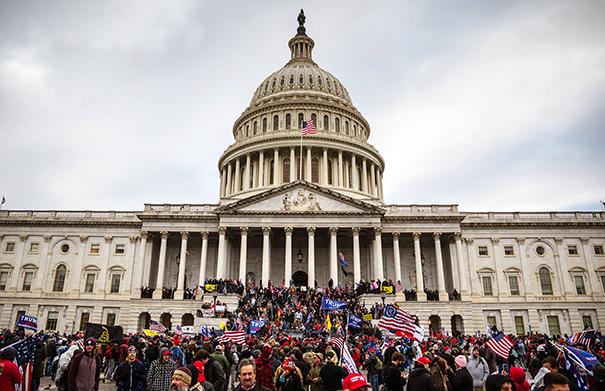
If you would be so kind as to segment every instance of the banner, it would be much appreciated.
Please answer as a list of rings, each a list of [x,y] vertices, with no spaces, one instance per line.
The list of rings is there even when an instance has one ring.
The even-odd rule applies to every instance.
[[[364,314],[362,318],[363,318],[364,321],[371,321],[373,318],[371,313],[366,313],[368,314]]]
[[[203,317],[207,317],[211,318],[214,317],[215,313],[214,308],[204,309],[204,308],[200,311],[202,311],[202,315]]]
[[[351,313],[352,314],[349,314],[348,324],[350,328],[355,329],[359,329],[362,327],[363,319]]]
[[[346,309],[348,305],[347,302],[333,300],[323,296],[321,309],[330,311],[335,310],[341,310]]]
[[[123,330],[121,326],[110,326],[92,323],[87,323],[85,331],[85,338],[95,338],[99,344],[107,344],[110,342],[122,342],[123,334]]]
[[[226,311],[226,306],[224,305],[216,305],[215,308],[215,313],[220,314],[224,314]]]
[[[32,316],[21,314],[17,322],[17,327],[22,327],[27,329],[36,330],[37,330],[37,318],[34,316]]]
[[[208,326],[202,325],[200,330],[200,334],[205,337],[207,337],[209,335],[207,327]]]
[[[393,286],[381,286],[381,291],[387,294],[393,294]]]
[[[250,333],[251,335],[255,335],[264,325],[265,322],[261,320],[252,320],[250,324]]]
[[[204,291],[207,293],[212,293],[216,291],[217,289],[217,284],[205,284],[204,287]]]

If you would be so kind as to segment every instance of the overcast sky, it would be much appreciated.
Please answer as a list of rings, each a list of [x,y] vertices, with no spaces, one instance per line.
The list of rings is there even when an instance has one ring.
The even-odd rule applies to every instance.
[[[354,103],[369,122],[372,130],[370,141],[385,158],[384,190],[386,203],[459,203],[461,210],[601,210],[599,200],[605,200],[605,1],[330,1],[20,1],[0,1],[0,195],[6,195],[4,209],[141,210],[144,203],[213,203],[218,201],[218,158],[232,142],[232,124],[247,106],[256,87],[269,74],[282,67],[289,58],[288,40],[296,33],[298,9],[305,7],[307,32],[315,41],[314,60],[346,85]]]

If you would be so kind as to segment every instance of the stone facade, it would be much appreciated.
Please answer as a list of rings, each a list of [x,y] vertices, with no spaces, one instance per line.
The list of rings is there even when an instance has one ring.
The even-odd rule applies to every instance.
[[[539,331],[569,333],[587,324],[597,328],[605,324],[605,212],[476,213],[459,211],[457,205],[390,205],[384,203],[382,177],[386,165],[377,150],[367,142],[371,129],[339,81],[314,63],[311,54],[314,43],[299,26],[299,33],[290,40],[291,61],[260,84],[249,106],[236,121],[233,130],[235,141],[218,160],[221,182],[217,204],[146,204],[142,211],[0,211],[0,328],[13,327],[19,312],[38,316],[41,327],[73,332],[85,321],[122,324],[127,331],[137,331],[150,319],[185,325],[217,324],[217,319],[198,318],[199,300],[183,300],[183,289],[193,289],[208,277],[234,278],[265,285],[269,282],[300,285],[352,284],[361,279],[390,279],[419,292],[417,301],[405,301],[404,296],[366,296],[366,304],[395,300],[419,316],[423,326],[468,332],[482,331],[490,323],[509,332]],[[314,120],[317,132],[301,139],[298,122]],[[161,287],[176,287],[175,299],[161,299]],[[338,265],[339,252],[352,264],[346,276]],[[427,301],[423,288],[439,292],[439,301]],[[142,298],[143,287],[154,287],[153,298]],[[230,306],[236,306],[237,296],[219,297]],[[461,294],[461,300],[449,300],[454,289]]]

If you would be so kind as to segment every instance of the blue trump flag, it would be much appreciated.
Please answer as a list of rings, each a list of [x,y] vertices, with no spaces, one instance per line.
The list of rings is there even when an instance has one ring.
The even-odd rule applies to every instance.
[[[252,320],[250,324],[250,334],[253,335],[257,333],[264,325],[265,322],[261,320]]]
[[[348,324],[350,328],[355,329],[359,329],[362,327],[363,319],[351,313],[349,315]]]
[[[322,304],[321,309],[330,311],[335,310],[341,310],[346,309],[348,305],[347,302],[333,300],[323,296],[322,300]]]

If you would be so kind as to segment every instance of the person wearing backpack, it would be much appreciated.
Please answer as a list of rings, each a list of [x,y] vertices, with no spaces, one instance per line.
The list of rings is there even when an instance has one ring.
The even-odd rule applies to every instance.
[[[483,391],[485,388],[485,384],[486,380],[490,373],[490,369],[489,366],[484,358],[480,356],[479,352],[479,348],[475,346],[472,350],[472,354],[469,358],[467,364],[467,369],[471,375],[473,379],[473,391]]]
[[[382,362],[377,356],[374,348],[371,348],[365,361],[363,365],[367,370],[367,375],[369,382],[372,387],[372,391],[378,391],[380,383],[382,382]]]

